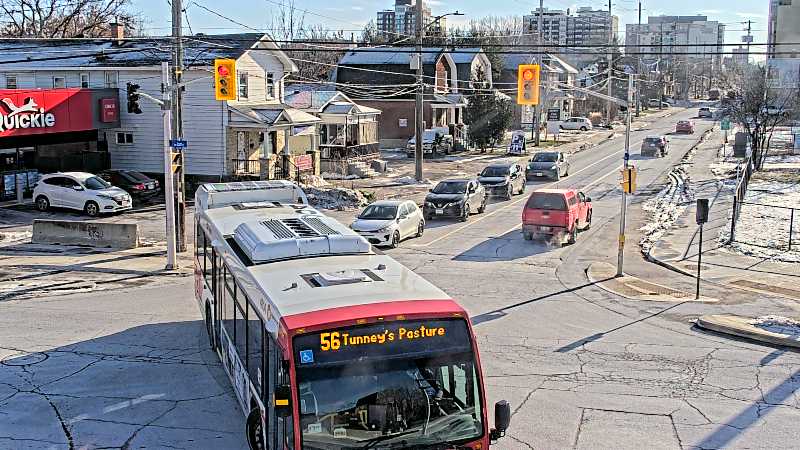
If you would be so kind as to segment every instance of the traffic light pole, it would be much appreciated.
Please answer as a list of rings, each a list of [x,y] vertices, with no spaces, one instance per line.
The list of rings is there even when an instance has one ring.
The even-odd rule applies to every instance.
[[[166,270],[172,270],[177,269],[178,265],[176,257],[176,232],[174,182],[172,171],[171,149],[170,145],[172,114],[170,101],[171,89],[169,69],[169,64],[166,62],[162,62],[162,100],[161,105],[163,124],[164,158],[164,184],[166,207],[166,225],[167,259]]]
[[[626,189],[623,188],[621,198],[620,227],[619,236],[617,270],[616,276],[623,276],[625,236],[627,205],[627,196]],[[630,138],[631,116],[633,98],[633,75],[629,75],[628,82],[628,96],[626,116],[625,150],[623,164],[623,173],[627,173],[629,167],[630,151]],[[633,177],[630,173],[628,176]]]
[[[415,178],[418,182],[423,180],[423,137],[424,121],[423,98],[424,93],[423,72],[422,51],[423,35],[424,31],[423,24],[423,8],[422,1],[418,0],[415,5],[415,21],[416,53],[417,62],[416,73],[416,77],[417,89],[415,99]]]
[[[171,94],[172,119],[171,126],[172,130],[171,135],[172,139],[183,140],[182,111],[182,85],[181,80],[182,76],[184,55],[182,41],[182,0],[172,0],[172,36],[173,40],[172,65],[172,84],[176,89]],[[174,179],[174,203],[176,246],[178,253],[187,251],[185,216],[186,218],[184,167],[185,169],[184,153],[186,149],[180,152],[177,169],[173,175]]]

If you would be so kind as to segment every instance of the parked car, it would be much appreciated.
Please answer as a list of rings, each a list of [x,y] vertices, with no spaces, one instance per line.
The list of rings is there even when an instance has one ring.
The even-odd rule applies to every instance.
[[[664,157],[668,152],[668,141],[665,136],[647,136],[643,141],[641,147],[641,156],[647,156]]]
[[[708,107],[700,107],[698,111],[698,118],[712,118],[713,114],[710,108]]]
[[[64,172],[44,175],[35,186],[33,196],[37,210],[46,211],[51,207],[59,207],[84,211],[88,215],[94,217],[104,213],[111,213],[132,209],[132,200],[130,195],[118,187],[113,186],[101,178],[90,173],[78,172]]]
[[[419,237],[423,235],[425,223],[422,212],[413,201],[384,200],[375,202],[367,206],[349,227],[363,236],[373,245],[395,247],[403,240],[410,237]]]
[[[647,102],[649,107],[657,108],[659,107],[666,108],[670,106],[670,103],[656,99],[651,99]]]
[[[523,210],[522,217],[522,224],[523,237],[527,240],[531,240],[535,237],[555,238],[561,244],[566,236],[569,244],[576,243],[578,231],[587,229],[591,226],[592,212],[592,200],[582,192],[572,189],[541,189],[533,192],[529,198]]]
[[[478,181],[486,190],[487,196],[501,196],[507,199],[511,199],[513,195],[524,193],[526,181],[523,170],[520,164],[508,162],[493,163],[484,168],[482,172],[478,174]]]
[[[591,121],[587,118],[581,117],[571,117],[561,122],[560,128],[564,130],[576,130],[585,131],[592,130],[593,126]]]
[[[536,152],[530,159],[526,171],[526,180],[545,177],[558,180],[563,176],[568,176],[570,164],[565,155],[560,152]]]
[[[686,120],[682,120],[677,122],[675,129],[675,133],[683,133],[694,134],[694,124],[690,121]]]
[[[423,208],[423,214],[426,221],[433,218],[446,217],[455,217],[465,222],[472,212],[483,213],[486,207],[487,197],[485,188],[475,179],[450,179],[439,182],[426,196]]]
[[[112,169],[101,172],[99,176],[113,185],[121,188],[130,194],[134,200],[144,200],[152,197],[156,195],[160,192],[160,186],[158,181],[147,176],[137,171],[118,169]]]
[[[445,154],[450,153],[453,143],[453,138],[446,132],[444,128],[437,128],[433,129],[427,129],[423,131],[423,154],[431,154],[436,153]],[[406,152],[408,158],[412,158],[415,156],[416,146],[416,135],[408,140]]]

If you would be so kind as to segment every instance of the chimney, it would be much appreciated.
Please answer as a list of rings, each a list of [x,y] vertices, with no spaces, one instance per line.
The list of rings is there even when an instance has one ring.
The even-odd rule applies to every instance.
[[[110,28],[110,32],[111,38],[116,40],[117,45],[121,44],[124,39],[124,24],[117,22],[113,22],[109,24]]]

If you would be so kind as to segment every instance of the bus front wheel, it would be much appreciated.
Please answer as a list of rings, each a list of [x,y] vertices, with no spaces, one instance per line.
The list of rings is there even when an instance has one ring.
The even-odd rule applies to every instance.
[[[254,450],[266,450],[263,434],[262,426],[262,418],[260,409],[256,407],[252,409],[247,418],[247,436],[249,447]]]

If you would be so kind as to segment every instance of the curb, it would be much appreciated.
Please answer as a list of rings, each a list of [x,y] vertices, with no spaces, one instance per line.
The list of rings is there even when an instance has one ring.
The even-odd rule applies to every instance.
[[[769,344],[796,348],[800,348],[800,341],[793,339],[788,335],[766,331],[756,327],[747,323],[748,318],[740,316],[726,315],[706,315],[698,318],[695,323],[698,327],[712,331],[731,335]]]

